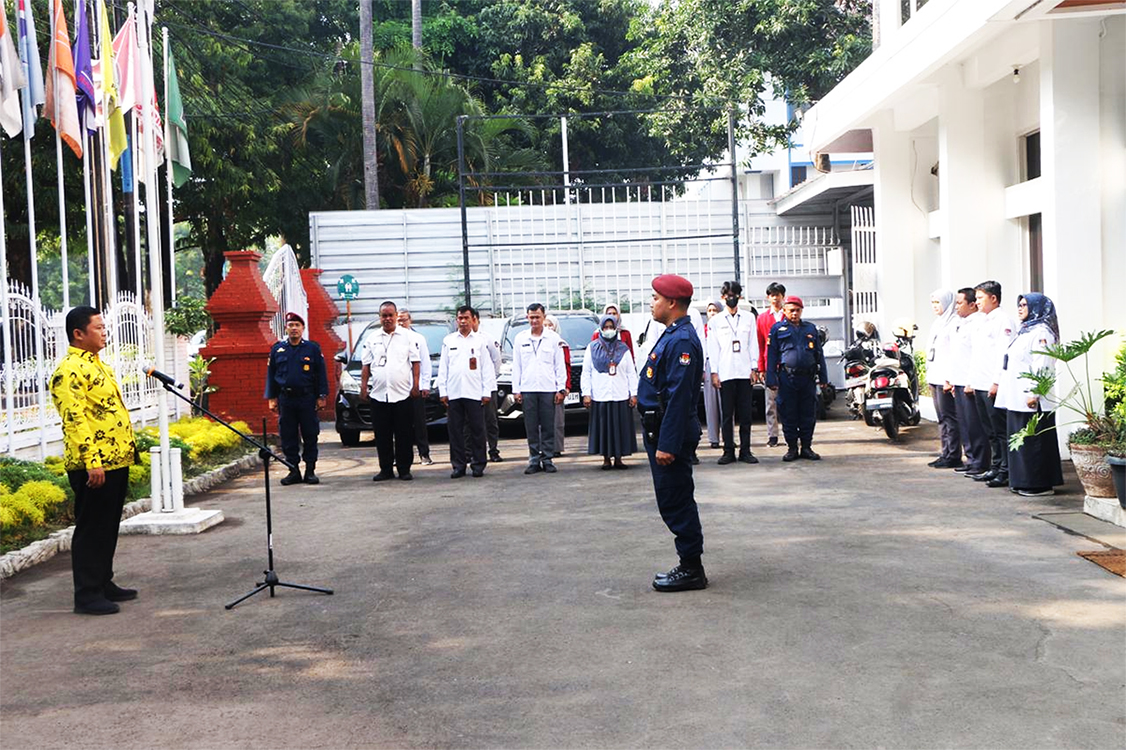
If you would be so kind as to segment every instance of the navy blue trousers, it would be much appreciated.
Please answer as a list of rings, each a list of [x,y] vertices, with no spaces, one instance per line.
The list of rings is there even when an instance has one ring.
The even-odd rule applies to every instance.
[[[695,443],[683,445],[681,453],[676,454],[672,464],[664,467],[656,462],[656,447],[646,438],[644,442],[649,459],[658,508],[663,521],[675,537],[675,546],[681,563],[690,566],[697,566],[703,551],[703,538],[697,505],[695,501],[691,459],[696,447]]]
[[[966,394],[963,386],[954,386],[958,425],[965,455],[965,463],[971,472],[979,474],[991,468],[991,448],[988,433],[983,425],[975,394]]]
[[[318,457],[318,441],[320,422],[316,406],[316,396],[312,394],[294,397],[283,394],[278,399],[279,429],[283,452],[287,460],[294,465],[299,464],[299,458],[303,458],[307,466],[315,464]]]
[[[782,369],[778,374],[779,382],[777,393],[777,406],[779,419],[782,423],[785,440],[788,445],[795,445],[799,442],[808,447],[812,441],[816,419],[816,406],[818,397],[816,379],[811,375],[791,374]]]

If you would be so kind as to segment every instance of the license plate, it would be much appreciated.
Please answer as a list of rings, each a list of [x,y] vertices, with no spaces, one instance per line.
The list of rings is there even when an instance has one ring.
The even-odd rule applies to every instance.
[[[871,399],[867,400],[865,404],[867,410],[878,410],[892,407],[894,403],[893,397],[884,397],[886,398]]]
[[[859,377],[857,378],[849,379],[845,381],[844,385],[845,389],[849,389],[863,385],[867,382],[865,377]]]
[[[564,405],[575,404],[579,403],[581,399],[581,393],[577,391],[568,393],[564,401]]]

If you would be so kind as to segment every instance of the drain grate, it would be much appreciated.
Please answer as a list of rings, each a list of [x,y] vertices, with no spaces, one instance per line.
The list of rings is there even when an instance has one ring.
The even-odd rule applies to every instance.
[[[1081,551],[1077,552],[1078,555],[1102,567],[1112,573],[1121,577],[1126,577],[1126,551],[1119,549],[1109,549],[1111,550],[1091,551]]]

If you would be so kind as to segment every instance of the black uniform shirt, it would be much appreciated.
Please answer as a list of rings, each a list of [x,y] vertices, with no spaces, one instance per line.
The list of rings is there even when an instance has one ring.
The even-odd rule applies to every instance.
[[[767,363],[766,386],[771,387],[778,387],[778,370],[783,367],[809,375],[818,375],[822,383],[828,383],[828,371],[818,331],[815,325],[805,320],[795,325],[784,319],[771,326],[767,347]]]
[[[703,368],[703,352],[701,344],[688,316],[683,316],[667,327],[645,361],[639,364],[638,404],[643,409],[665,408],[660,428],[657,449],[675,455],[683,453],[685,448],[699,442],[700,427],[696,411]]]
[[[327,397],[328,387],[325,361],[319,345],[313,341],[303,340],[296,346],[292,346],[287,339],[277,342],[270,350],[265,397],[269,399],[277,398],[284,388],[298,388],[322,398]]]

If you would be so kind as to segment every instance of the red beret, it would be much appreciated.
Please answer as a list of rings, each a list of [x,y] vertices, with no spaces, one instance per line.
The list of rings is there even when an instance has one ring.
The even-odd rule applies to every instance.
[[[802,300],[800,297],[793,295],[785,297],[784,304],[793,304],[799,307],[804,309],[804,305]]]
[[[693,287],[690,281],[680,276],[672,274],[665,274],[655,278],[652,282],[652,288],[659,294],[670,299],[691,299],[693,295]]]
[[[301,316],[293,312],[288,312],[285,317],[285,322],[287,323],[293,321],[300,322],[304,327],[305,322]]]

